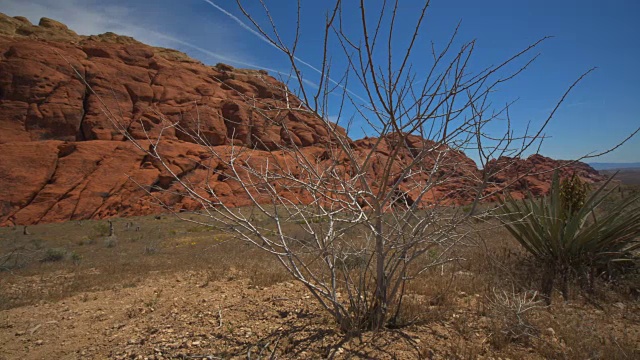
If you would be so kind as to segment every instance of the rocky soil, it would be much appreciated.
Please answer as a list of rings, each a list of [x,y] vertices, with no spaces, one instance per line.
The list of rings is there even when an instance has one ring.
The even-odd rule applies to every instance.
[[[132,287],[118,286],[110,290],[87,292],[56,302],[44,302],[0,312],[0,359],[215,359],[244,358],[317,359],[323,358],[414,359],[507,359],[579,358],[589,351],[597,358],[633,358],[633,341],[640,335],[637,320],[637,303],[616,303],[601,310],[576,302],[555,305],[553,309],[539,311],[535,316],[537,323],[542,324],[534,338],[526,342],[509,342],[496,346],[495,338],[502,329],[483,307],[486,302],[484,295],[456,291],[446,304],[429,305],[430,298],[423,296],[412,297],[420,309],[419,316],[430,319],[399,329],[348,337],[341,333],[301,285],[287,281],[264,287],[252,285],[249,281],[231,274],[224,280],[209,282],[205,272],[191,271],[168,276],[154,276]],[[623,351],[609,357],[597,349],[605,345],[615,350],[617,340]],[[48,274],[49,277],[74,276],[69,274]],[[590,346],[590,351],[579,346]]]

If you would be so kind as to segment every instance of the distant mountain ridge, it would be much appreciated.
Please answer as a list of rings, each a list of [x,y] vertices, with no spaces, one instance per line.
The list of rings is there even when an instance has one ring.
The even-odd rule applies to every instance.
[[[620,163],[595,162],[591,162],[593,163],[587,163],[597,171],[603,170],[624,169],[640,168],[640,162]]]

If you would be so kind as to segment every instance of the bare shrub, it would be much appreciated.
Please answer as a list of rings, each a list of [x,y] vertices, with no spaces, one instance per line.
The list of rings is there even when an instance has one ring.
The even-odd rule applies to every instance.
[[[144,252],[145,255],[152,255],[158,252],[159,251],[158,244],[154,242],[150,242],[145,245]]]
[[[510,292],[504,291],[499,291],[494,288],[491,295],[487,297],[487,303],[488,315],[493,319],[494,327],[494,333],[492,337],[493,343],[499,347],[504,344],[514,341],[521,342],[527,342],[532,337],[537,335],[539,331],[535,325],[531,321],[532,316],[535,312],[543,307],[542,302],[538,297],[538,292],[531,292],[516,293],[514,289]]]
[[[16,243],[0,253],[0,272],[5,271],[11,272],[27,266],[47,258],[52,253],[56,253],[62,251],[64,256],[64,249],[45,249],[44,242],[41,238],[33,238],[23,242],[17,240]]]
[[[42,253],[42,252],[38,244],[33,241],[29,244],[15,247],[5,253],[0,254],[0,271],[12,271],[24,267]]]

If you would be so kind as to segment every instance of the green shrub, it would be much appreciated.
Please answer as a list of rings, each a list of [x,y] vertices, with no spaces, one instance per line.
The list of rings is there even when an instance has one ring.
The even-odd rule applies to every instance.
[[[40,260],[43,262],[55,262],[63,260],[67,252],[63,249],[57,248],[49,248],[45,253],[42,259]]]
[[[117,238],[113,236],[109,237],[106,237],[104,241],[105,247],[110,248],[112,248],[116,246],[117,244]]]
[[[520,244],[537,259],[544,271],[542,293],[550,304],[555,279],[559,277],[564,298],[568,298],[567,282],[570,276],[576,275],[587,280],[588,288],[592,287],[596,271],[609,268],[613,265],[633,261],[633,250],[640,248],[640,243],[637,238],[640,233],[640,195],[617,200],[603,215],[597,216],[595,210],[616,188],[604,190],[611,180],[610,178],[587,198],[584,188],[577,179],[565,181],[561,187],[557,172],[555,172],[549,195],[539,199],[529,198],[518,202],[509,196],[502,202],[501,219],[504,225]]]
[[[82,256],[79,254],[75,252],[73,252],[70,257],[75,266],[79,265],[82,259]]]
[[[96,237],[105,237],[109,235],[109,224],[107,223],[98,223],[93,226],[93,236]]]
[[[40,250],[44,248],[44,241],[40,239],[36,238],[37,239],[32,239],[30,242],[33,247],[38,250]]]

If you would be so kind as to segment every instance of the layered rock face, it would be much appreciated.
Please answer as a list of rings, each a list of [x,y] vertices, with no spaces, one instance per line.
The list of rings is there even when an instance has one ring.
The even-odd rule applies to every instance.
[[[177,209],[196,209],[199,205],[191,199],[162,192],[148,193],[150,187],[169,189],[176,185],[161,165],[149,158],[123,135],[123,130],[145,147],[150,145],[149,140],[163,135],[162,153],[173,172],[195,184],[206,183],[224,203],[240,207],[251,203],[239,185],[225,180],[224,170],[212,176],[201,164],[206,161],[210,169],[216,167],[207,149],[195,143],[205,142],[222,154],[233,146],[245,147],[254,159],[280,157],[286,162],[292,159],[275,154],[282,145],[295,144],[311,157],[326,154],[326,146],[331,140],[322,119],[304,113],[276,110],[282,104],[297,107],[299,100],[285,96],[284,85],[263,71],[235,69],[227,65],[207,66],[177,51],[148,46],[131,38],[109,33],[96,36],[80,36],[59,22],[43,18],[37,26],[22,17],[11,18],[0,13],[0,225],[27,224],[120,216],[143,215],[164,211],[158,200]],[[462,153],[451,151],[452,165],[439,170],[451,179],[446,187],[436,188],[429,196],[449,199],[449,203],[463,203],[471,198],[472,178],[478,176],[476,165]],[[537,156],[519,162],[517,166],[497,175],[492,181],[497,184],[510,182],[526,169],[548,169],[557,164],[550,159]],[[525,187],[543,193],[552,174],[542,172],[517,181],[516,193]],[[350,143],[362,159],[370,153],[374,139],[363,139]],[[597,172],[583,164],[571,168],[587,179],[598,180]],[[381,167],[390,154],[391,145],[377,149],[375,156]],[[411,151],[407,150],[397,155],[401,163],[411,159]],[[408,141],[415,142],[415,147],[424,146],[424,140],[410,135]],[[417,191],[407,186],[402,189],[410,199]],[[303,194],[289,194],[294,198],[305,202]],[[498,159],[490,166],[499,166],[504,159]],[[384,139],[385,144],[391,144],[393,139]],[[169,125],[178,123],[183,130]]]

